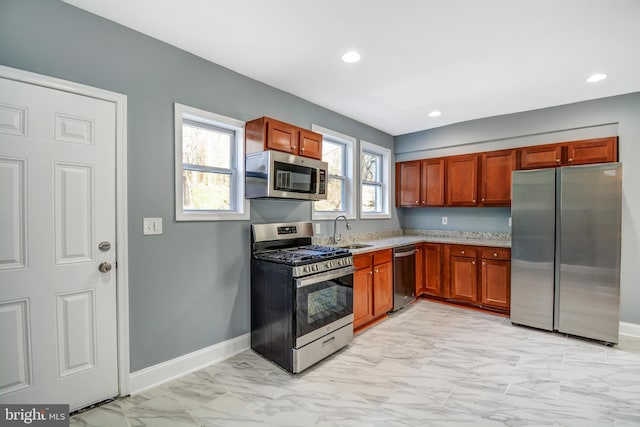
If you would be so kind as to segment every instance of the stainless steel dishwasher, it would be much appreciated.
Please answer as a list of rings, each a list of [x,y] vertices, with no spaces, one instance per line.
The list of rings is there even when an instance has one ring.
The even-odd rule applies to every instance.
[[[394,276],[393,287],[394,291],[393,306],[393,311],[399,310],[415,300],[416,291],[415,272],[415,259],[416,249],[415,245],[408,245],[400,247],[393,248],[394,270]]]

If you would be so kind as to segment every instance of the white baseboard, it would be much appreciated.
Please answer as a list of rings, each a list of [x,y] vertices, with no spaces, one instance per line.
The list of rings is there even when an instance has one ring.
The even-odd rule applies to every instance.
[[[619,327],[619,334],[622,335],[629,336],[637,338],[640,338],[640,324],[629,323],[625,322],[620,322]]]
[[[248,333],[214,345],[213,345],[156,365],[134,372],[130,374],[130,392],[132,395],[202,368],[225,359],[246,350],[250,348],[250,334]]]

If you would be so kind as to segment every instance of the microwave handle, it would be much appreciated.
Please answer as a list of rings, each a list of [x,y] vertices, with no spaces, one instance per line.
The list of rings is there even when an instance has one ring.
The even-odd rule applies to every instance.
[[[355,267],[351,266],[323,273],[317,274],[307,277],[296,279],[296,288],[300,289],[301,288],[315,284],[323,281],[330,280],[345,276],[352,273],[356,271]]]

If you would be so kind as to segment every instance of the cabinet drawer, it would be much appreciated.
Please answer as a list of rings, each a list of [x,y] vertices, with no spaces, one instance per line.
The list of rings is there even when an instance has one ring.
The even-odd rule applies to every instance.
[[[457,246],[451,246],[450,251],[450,255],[455,256],[476,257],[477,255],[477,249],[473,247]]]
[[[482,251],[482,259],[490,259],[503,260],[510,261],[510,249],[506,248],[483,248]]]
[[[376,265],[388,262],[391,262],[392,258],[392,251],[393,250],[389,249],[387,250],[379,251],[374,253],[373,256],[373,264]]]
[[[371,268],[372,264],[372,256],[369,254],[364,254],[360,255],[357,255],[353,256],[353,263],[354,267],[358,270],[363,269],[367,269]]]

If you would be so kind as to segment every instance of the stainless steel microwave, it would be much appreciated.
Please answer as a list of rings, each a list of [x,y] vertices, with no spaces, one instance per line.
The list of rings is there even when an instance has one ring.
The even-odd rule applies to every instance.
[[[267,150],[246,155],[245,172],[245,195],[246,199],[268,198],[292,199],[317,201],[327,199],[328,163],[314,159],[271,150]]]

